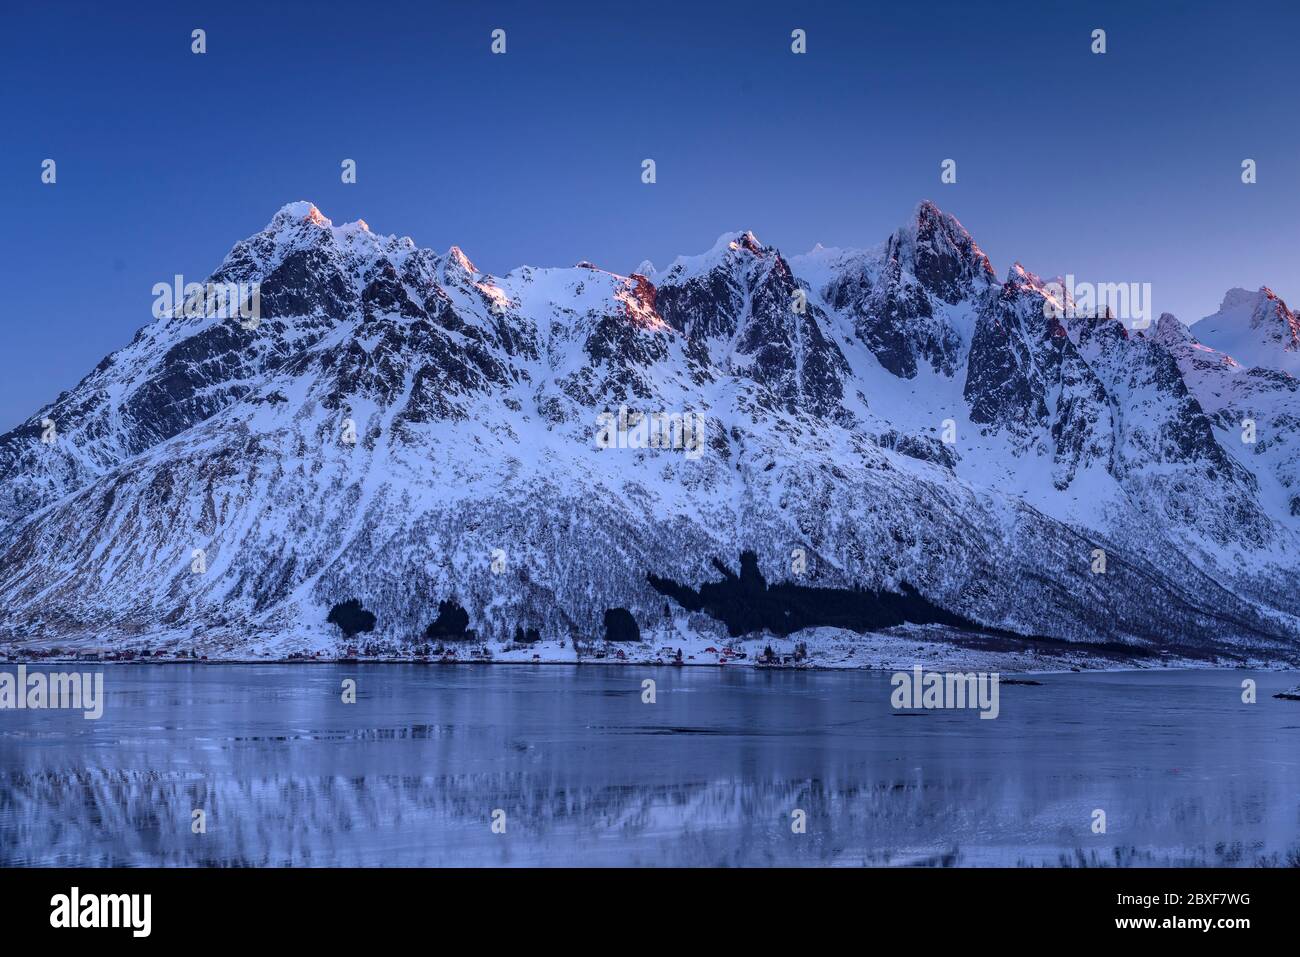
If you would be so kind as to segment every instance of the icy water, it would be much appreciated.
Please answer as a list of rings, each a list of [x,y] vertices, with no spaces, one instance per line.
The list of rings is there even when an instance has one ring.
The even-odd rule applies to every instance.
[[[888,675],[860,672],[753,671],[749,669],[471,665],[103,665],[106,705],[101,721],[84,720],[79,712],[0,710],[0,863],[7,865],[1093,865],[1296,865],[1300,860],[1300,702],[1272,699],[1297,676],[1234,671],[1041,675],[1041,686],[1001,686],[1000,717],[982,721],[975,710],[901,714],[890,708]],[[1258,681],[1258,704],[1241,703],[1241,681]],[[356,704],[339,700],[345,677],[359,684]],[[206,810],[207,833],[191,833],[192,810]],[[644,678],[657,681],[657,703],[642,703]],[[1106,812],[1106,834],[1092,833],[1093,810]],[[791,830],[795,810],[806,812],[806,834]],[[505,833],[493,833],[493,813],[504,810]]]

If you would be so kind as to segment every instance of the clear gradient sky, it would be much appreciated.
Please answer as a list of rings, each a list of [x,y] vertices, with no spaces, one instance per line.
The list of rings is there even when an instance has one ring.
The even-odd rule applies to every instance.
[[[792,256],[815,245],[866,246],[881,241],[925,197],[960,217],[1003,275],[1015,259],[1042,275],[1073,273],[1081,280],[1152,283],[1153,307],[1190,321],[1213,311],[1227,287],[1270,285],[1285,297],[1300,298],[1300,4],[1280,3],[1102,3],[612,2],[87,3],[6,1],[0,17],[0,258],[3,271],[5,348],[0,353],[0,430],[13,426],[74,383],[151,319],[152,285],[177,273],[201,281],[237,240],[260,229],[283,203],[308,198],[337,223],[357,219],[440,250],[457,243],[487,271],[592,260],[616,272],[705,250],[722,231],[747,228]],[[942,159],[958,160],[958,183],[939,184]],[[492,56],[489,33],[507,29],[508,54]],[[58,184],[41,185],[40,162],[57,159]],[[789,52],[794,27],[808,31],[807,55]],[[1257,160],[1259,183],[1241,184],[1240,162]],[[1107,30],[1108,53],[1089,52],[1093,28]],[[357,160],[358,183],[340,183],[342,159]],[[655,158],[659,182],[643,186],[640,162]],[[193,28],[207,30],[208,53],[190,53]]]

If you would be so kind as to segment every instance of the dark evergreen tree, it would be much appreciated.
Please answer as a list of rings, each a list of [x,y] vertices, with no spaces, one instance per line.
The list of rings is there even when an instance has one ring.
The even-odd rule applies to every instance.
[[[641,638],[638,625],[629,611],[624,608],[614,608],[606,610],[604,617],[605,631],[605,640],[611,642],[639,642]]]
[[[473,636],[468,630],[469,618],[468,613],[456,602],[452,600],[439,601],[439,614],[437,619],[427,627],[424,636],[427,640],[438,641],[462,641],[471,640]]]
[[[370,632],[374,630],[376,619],[374,614],[363,608],[360,600],[354,598],[334,605],[327,617],[327,622],[338,625],[345,636],[349,638],[361,632]]]

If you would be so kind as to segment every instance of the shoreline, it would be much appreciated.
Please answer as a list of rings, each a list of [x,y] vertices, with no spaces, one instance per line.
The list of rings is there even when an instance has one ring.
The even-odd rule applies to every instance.
[[[1017,675],[1058,674],[1092,671],[1209,670],[1300,671],[1300,657],[1292,649],[1271,647],[1172,647],[1168,644],[1126,645],[1093,641],[1073,643],[1050,639],[1003,640],[942,627],[918,626],[862,633],[839,629],[809,629],[785,637],[768,634],[737,638],[676,625],[640,635],[641,641],[557,640],[518,642],[479,639],[418,644],[373,642],[368,635],[338,637],[305,629],[287,633],[207,635],[200,638],[164,633],[130,636],[83,634],[68,638],[36,637],[0,642],[0,660],[29,664],[56,663],[60,666],[95,664],[268,664],[543,665],[737,668],[794,671],[877,671],[890,674],[920,666],[926,671]]]
[[[489,666],[529,666],[693,668],[734,669],[789,672],[867,672],[890,674],[912,670],[917,664],[905,667],[867,665],[799,664],[761,664],[743,661],[725,663],[704,661],[678,663],[655,660],[516,660],[480,659],[432,660],[416,658],[317,658],[295,659],[250,658],[91,660],[56,658],[12,658],[0,661],[0,667],[8,665],[41,666],[158,666],[181,665],[207,666],[258,665],[293,666],[360,665]],[[1146,667],[1127,665],[1112,667],[1061,667],[996,672],[1008,676],[1047,676],[1092,673],[1127,673],[1212,671],[1300,672],[1300,666],[1288,663],[1234,664],[1181,660],[1177,663],[1159,663]],[[940,671],[945,669],[921,665],[926,671]],[[947,670],[966,671],[974,669],[955,666]]]

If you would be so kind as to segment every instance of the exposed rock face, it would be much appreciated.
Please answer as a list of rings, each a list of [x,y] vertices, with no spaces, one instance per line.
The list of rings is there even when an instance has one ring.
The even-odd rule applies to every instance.
[[[873,353],[881,365],[896,376],[914,378],[921,362],[951,376],[959,366],[964,338],[953,318],[953,307],[978,305],[996,286],[991,263],[960,224],[928,202],[919,205],[910,224],[900,229],[881,247],[866,253],[850,253],[839,258],[822,293],[831,308],[851,315],[856,336]]]
[[[661,316],[673,329],[702,346],[704,360],[725,371],[736,372],[764,386],[788,411],[803,410],[819,416],[838,417],[848,365],[839,348],[824,332],[825,316],[816,302],[797,299],[798,286],[788,264],[776,250],[764,246],[749,232],[725,235],[713,249],[701,257],[678,260],[655,279],[659,287],[654,301]]]
[[[794,608],[811,623],[832,599],[853,628],[897,615],[1056,639],[1284,656],[1296,653],[1300,599],[1290,587],[1300,553],[1300,398],[1288,366],[1294,315],[1271,293],[1231,295],[1225,305],[1273,364],[1249,363],[1209,347],[1171,315],[1137,333],[1110,319],[1056,319],[1045,308],[1046,284],[1017,265],[1003,283],[962,225],[927,202],[881,246],[786,257],[747,232],[726,233],[708,253],[621,277],[585,262],[569,269],[520,268],[501,278],[480,271],[459,248],[440,255],[356,223],[335,227],[308,203],[291,204],[229,253],[212,280],[261,284],[261,324],[171,315],[153,322],[71,389],[0,441],[0,640],[153,639],[230,655],[308,637],[327,650],[342,640],[328,613],[344,597],[374,614],[376,641],[419,643],[430,626],[490,642],[526,641],[654,634],[666,604],[649,577],[698,596],[736,554],[751,553],[738,584],[761,582],[762,609],[725,607],[733,624]],[[699,415],[702,454],[636,441],[598,444],[598,417],[623,411],[629,423]],[[1107,573],[1093,573],[1094,550],[1105,550]]]

